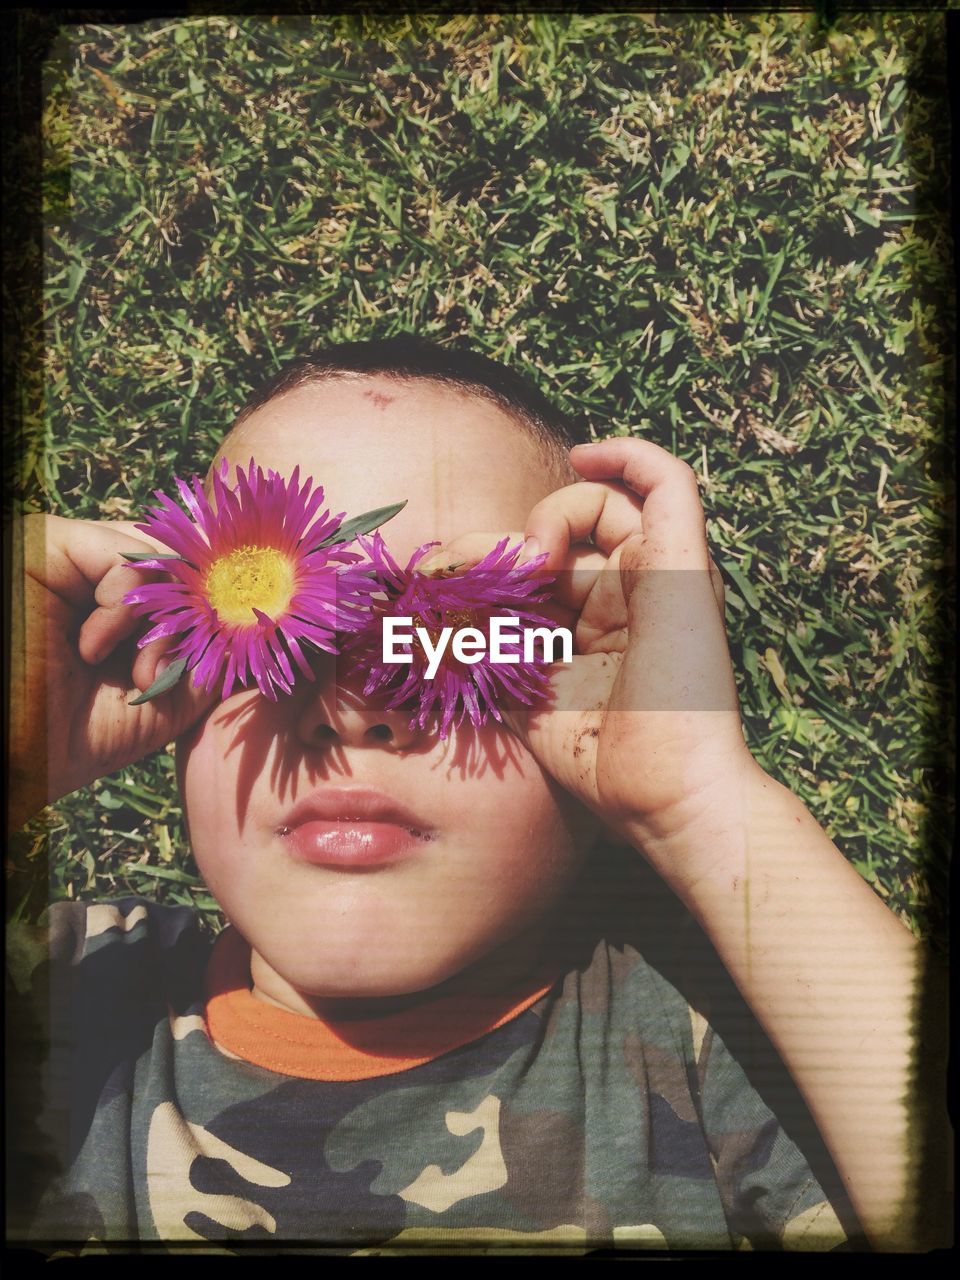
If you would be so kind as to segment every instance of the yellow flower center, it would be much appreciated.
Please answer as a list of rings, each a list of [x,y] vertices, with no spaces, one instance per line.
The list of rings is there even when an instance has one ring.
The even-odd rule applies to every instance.
[[[256,622],[254,607],[276,621],[287,610],[294,593],[295,582],[294,567],[286,555],[274,548],[245,545],[217,559],[210,568],[205,578],[205,589],[208,600],[222,622],[247,624]]]

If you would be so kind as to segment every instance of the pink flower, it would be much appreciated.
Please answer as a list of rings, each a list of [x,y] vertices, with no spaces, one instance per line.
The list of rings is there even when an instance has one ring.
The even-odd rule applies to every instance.
[[[506,537],[481,561],[460,573],[421,573],[415,566],[435,543],[426,543],[414,552],[404,570],[399,567],[376,532],[372,539],[359,537],[358,544],[368,553],[377,575],[370,624],[345,641],[344,660],[351,664],[352,674],[366,673],[363,696],[383,695],[389,708],[412,704],[410,727],[423,727],[436,715],[441,739],[446,739],[451,723],[459,725],[466,714],[475,728],[484,725],[489,717],[503,721],[497,704],[512,697],[526,704],[546,695],[550,684],[543,659],[523,662],[521,640],[511,646],[504,638],[502,651],[520,655],[519,664],[492,663],[489,656],[489,626],[492,616],[518,618],[519,628],[554,625],[545,617],[530,609],[530,605],[545,600],[552,577],[537,576],[533,571],[546,559],[545,554],[517,567],[522,543],[508,550]],[[487,638],[487,650],[479,662],[468,665],[457,660],[448,645],[434,678],[426,679],[428,660],[420,641],[416,638],[404,648],[414,659],[410,665],[383,662],[383,617],[411,617],[413,628],[424,627],[435,646],[443,627],[476,627]]]
[[[344,514],[319,513],[324,491],[309,478],[300,487],[298,466],[288,482],[271,470],[266,477],[251,459],[247,472],[237,466],[235,487],[227,487],[227,460],[213,476],[214,510],[195,475],[189,485],[178,478],[174,481],[192,520],[166,495],[156,490],[160,504],[136,527],[171,548],[175,556],[139,559],[140,567],[163,570],[172,580],[145,584],[128,593],[124,601],[155,624],[139,641],[140,648],[161,637],[180,637],[167,657],[194,671],[194,685],[209,690],[222,678],[222,698],[228,698],[236,685],[247,687],[251,676],[265,696],[276,701],[277,689],[289,693],[295,680],[294,665],[307,679],[314,679],[304,648],[337,653],[336,632],[357,629],[367,618],[371,585],[369,567],[355,568],[361,556],[329,541],[338,533]]]

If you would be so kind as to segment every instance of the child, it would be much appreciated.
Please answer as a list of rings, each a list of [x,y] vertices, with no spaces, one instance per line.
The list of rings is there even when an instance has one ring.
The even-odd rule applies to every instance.
[[[931,1200],[924,1236],[915,1210],[918,1089],[910,1055],[921,950],[788,791],[761,771],[744,744],[695,476],[654,444],[625,438],[572,448],[564,418],[515,375],[479,357],[405,340],[339,348],[288,369],[247,406],[215,460],[315,478],[331,511],[355,513],[407,499],[381,533],[401,566],[421,543],[439,540],[433,566],[473,563],[507,533],[558,575],[556,604],[576,628],[577,658],[553,674],[553,701],[510,711],[509,727],[460,725],[445,740],[371,698],[332,656],[274,702],[251,687],[220,701],[183,681],[171,692],[134,708],[130,691],[147,689],[170,642],[157,640],[131,661],[130,638],[143,630],[123,596],[147,575],[120,558],[150,545],[131,525],[27,520],[26,642],[14,722],[14,819],[177,738],[178,776],[193,853],[230,924],[209,950],[190,911],[137,899],[53,905],[45,929],[11,936],[17,1038],[9,1071],[16,1118],[10,1237],[34,1241],[304,1242],[331,1253],[778,1248],[921,1248],[944,1241]],[[336,860],[376,828],[398,856],[368,867]],[[303,827],[326,858],[294,856],[289,831]],[[793,1077],[779,1076],[771,1041]]]

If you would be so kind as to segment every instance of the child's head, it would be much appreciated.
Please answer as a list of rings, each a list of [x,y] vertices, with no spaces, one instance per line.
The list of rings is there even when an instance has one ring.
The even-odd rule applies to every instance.
[[[345,681],[334,657],[314,661],[315,683],[300,680],[292,694],[272,703],[253,689],[238,693],[216,707],[179,746],[178,766],[192,845],[202,873],[228,917],[250,944],[257,991],[291,1008],[303,1007],[305,997],[390,997],[426,990],[477,964],[491,975],[525,959],[576,874],[597,832],[593,819],[546,776],[517,738],[494,723],[477,732],[466,722],[443,743],[434,731],[408,728],[409,713],[363,700],[360,682]],[[353,514],[406,499],[404,509],[381,530],[388,548],[402,565],[421,543],[477,532],[520,537],[532,506],[575,476],[565,458],[571,427],[547,402],[510,372],[480,358],[403,341],[336,348],[317,361],[300,361],[251,401],[217,453],[234,467],[251,459],[288,477],[296,466],[325,489],[324,508]],[[330,789],[374,789],[410,813],[411,825],[428,833],[401,861],[368,868],[319,866],[293,859],[281,831],[295,807]]]

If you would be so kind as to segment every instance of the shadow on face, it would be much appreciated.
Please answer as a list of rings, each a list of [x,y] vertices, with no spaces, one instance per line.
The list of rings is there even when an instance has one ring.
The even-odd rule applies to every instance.
[[[227,915],[248,941],[283,1003],[291,992],[367,997],[422,990],[445,980],[533,929],[570,886],[596,836],[597,822],[544,772],[519,740],[495,722],[476,730],[465,722],[445,740],[412,726],[407,709],[389,709],[362,695],[362,683],[340,677],[335,660],[319,659],[314,678],[272,702],[253,689],[233,695],[178,745],[178,770],[190,837],[202,874]],[[336,379],[298,388],[261,407],[227,438],[220,454],[232,467],[255,463],[289,477],[295,468],[324,488],[324,508],[351,515],[406,499],[407,505],[381,532],[394,558],[403,565],[419,545],[472,533],[521,537],[530,510],[564,480],[545,463],[542,447],[522,426],[490,403],[434,383],[361,377]],[[292,805],[328,787],[370,787],[412,809],[432,840],[407,861],[364,874],[296,861],[281,836]]]
[[[293,802],[306,790],[349,783],[355,774],[351,759],[356,749],[390,752],[406,758],[429,757],[432,768],[451,776],[479,781],[488,776],[503,781],[509,768],[518,771],[523,747],[515,737],[493,722],[478,728],[466,720],[444,741],[432,731],[411,727],[409,710],[387,708],[383,700],[363,696],[358,678],[348,679],[337,675],[335,657],[313,657],[314,685],[302,684],[292,695],[273,704],[253,690],[233,697],[210,713],[221,739],[223,756],[236,780],[236,822],[243,829],[251,796],[259,779],[267,779],[272,793],[282,802]],[[184,739],[178,750],[189,751],[189,742]]]

